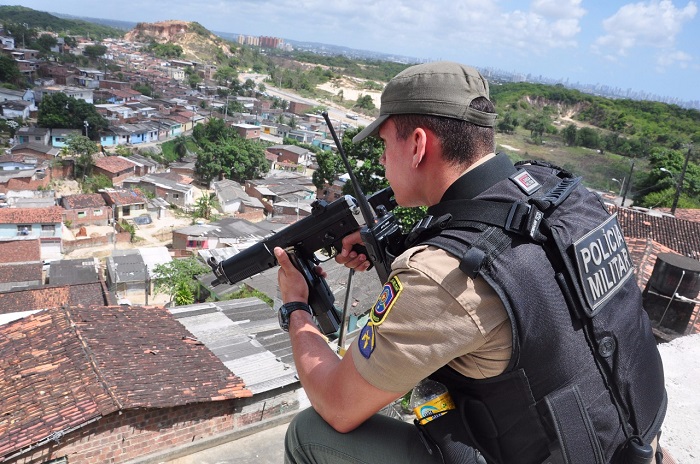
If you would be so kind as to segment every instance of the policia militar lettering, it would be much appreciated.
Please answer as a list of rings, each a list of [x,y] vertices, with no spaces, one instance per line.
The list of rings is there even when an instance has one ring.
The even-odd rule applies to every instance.
[[[287,430],[286,462],[379,462],[577,464],[662,462],[658,439],[666,408],[663,367],[635,279],[631,258],[616,217],[609,214],[599,197],[582,186],[581,179],[551,164],[528,160],[514,165],[504,153],[493,154],[492,135],[496,117],[488,100],[488,83],[475,69],[455,63],[439,62],[414,66],[397,75],[383,91],[379,118],[354,139],[379,135],[387,146],[381,161],[400,206],[428,205],[427,214],[405,238],[405,251],[394,261],[389,279],[357,341],[338,364],[317,348],[301,345],[310,330],[306,314],[291,320],[290,331],[295,362],[314,409],[300,413]],[[423,373],[446,386],[456,408],[412,431],[374,415],[380,400],[402,395]],[[433,137],[445,118],[477,126],[491,146],[460,163],[451,160],[447,137]],[[362,413],[346,410],[341,390],[337,409],[331,412],[314,370],[326,372],[328,379],[343,378],[355,386],[364,384],[373,397],[365,400],[352,396]],[[295,286],[295,271],[280,249],[275,251],[280,264],[280,287],[285,303],[306,298]],[[365,257],[352,252],[349,238],[336,260],[360,271],[369,267]],[[386,449],[396,444],[399,435],[410,451],[392,453]],[[450,322],[446,326],[422,318],[426,311]],[[450,360],[440,354],[443,344],[458,347]],[[476,331],[458,329],[445,335],[460,318]],[[424,124],[413,115],[433,117],[437,125]],[[443,188],[416,183],[420,180],[445,183]],[[414,340],[437,340],[416,349]],[[503,346],[507,347],[505,357],[499,359]],[[348,426],[342,420],[353,417]]]

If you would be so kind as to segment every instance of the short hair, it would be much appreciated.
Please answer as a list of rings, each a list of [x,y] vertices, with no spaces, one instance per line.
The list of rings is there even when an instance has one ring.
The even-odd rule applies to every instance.
[[[390,116],[396,127],[398,137],[402,140],[407,139],[416,128],[421,127],[428,129],[435,134],[440,142],[444,158],[455,165],[470,165],[485,155],[493,152],[495,145],[495,132],[493,127],[480,126],[470,122],[446,117],[418,114],[399,114]],[[495,113],[495,107],[491,101],[483,97],[476,97],[469,106],[482,112]]]

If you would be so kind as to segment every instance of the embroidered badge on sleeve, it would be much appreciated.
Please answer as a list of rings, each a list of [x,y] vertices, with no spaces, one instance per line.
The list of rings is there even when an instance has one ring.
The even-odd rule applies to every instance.
[[[360,353],[367,359],[369,359],[375,347],[375,339],[374,328],[371,322],[368,322],[363,328],[360,333],[358,337],[358,344]]]
[[[386,283],[370,313],[370,320],[375,327],[383,323],[391,309],[394,303],[400,294],[403,288],[398,276],[394,276]]]

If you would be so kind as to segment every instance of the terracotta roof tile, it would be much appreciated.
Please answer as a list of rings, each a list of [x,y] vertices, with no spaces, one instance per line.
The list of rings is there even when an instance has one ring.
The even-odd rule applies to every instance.
[[[35,208],[0,208],[0,224],[25,224],[48,223],[61,223],[63,208],[56,206],[51,207]]]
[[[192,403],[224,400],[251,396],[240,378],[232,374],[204,345],[199,342],[163,308],[118,306],[88,308],[76,307],[47,310],[0,327],[0,402],[3,406],[3,413],[0,417],[0,460],[11,455],[21,448],[38,442],[54,434],[120,410],[150,407],[170,407]]]
[[[64,196],[62,200],[63,206],[67,209],[98,208],[106,205],[104,198],[98,193],[94,194],[80,194]]]
[[[700,260],[700,223],[667,216],[654,216],[627,208],[622,208],[612,205],[608,205],[609,211],[618,213],[618,219],[625,237],[647,239],[652,240],[664,246],[681,255]]]
[[[110,297],[106,292],[101,282],[92,282],[92,283],[58,286],[45,286],[29,289],[18,289],[0,293],[0,314],[54,308],[66,305],[102,306],[111,302]]]
[[[108,172],[115,174],[134,169],[136,165],[130,161],[124,158],[117,156],[107,156],[105,157],[101,157],[95,160],[95,166]]]
[[[41,256],[40,243],[38,239],[33,239],[29,240],[18,240],[0,241],[0,263],[15,263],[39,261],[41,260]]]
[[[33,281],[43,282],[43,273],[42,271],[43,265],[40,261],[35,263],[21,264],[8,264],[0,265],[0,283],[24,282]]]
[[[118,206],[147,203],[147,199],[138,189],[130,190],[117,190],[104,192],[103,197],[107,199],[108,204],[114,204]]]

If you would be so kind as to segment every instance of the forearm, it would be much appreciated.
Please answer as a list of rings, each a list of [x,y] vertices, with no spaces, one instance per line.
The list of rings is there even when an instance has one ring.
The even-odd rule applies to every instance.
[[[353,430],[382,408],[406,392],[384,392],[368,383],[355,368],[352,352],[348,351],[341,360],[331,348],[325,338],[316,327],[310,315],[303,311],[296,311],[291,314],[289,331],[292,344],[293,355],[300,380],[314,408],[323,419],[338,432],[344,433]]]

